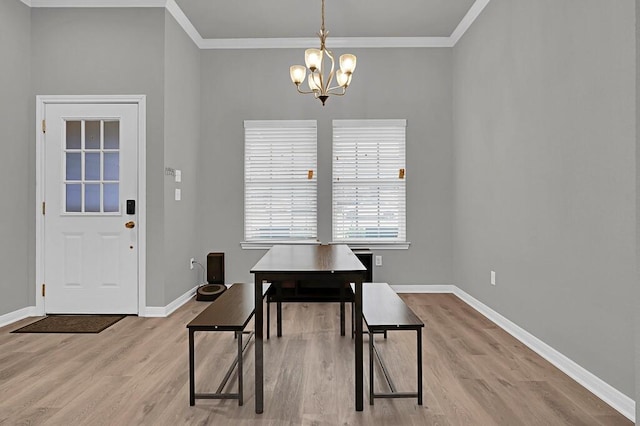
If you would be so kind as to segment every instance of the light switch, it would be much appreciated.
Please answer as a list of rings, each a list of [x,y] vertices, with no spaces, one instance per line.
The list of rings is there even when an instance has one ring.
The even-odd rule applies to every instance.
[[[175,172],[175,182],[181,182],[181,170],[176,169]]]
[[[180,201],[181,199],[181,189],[177,188],[175,190],[175,199],[176,201]]]

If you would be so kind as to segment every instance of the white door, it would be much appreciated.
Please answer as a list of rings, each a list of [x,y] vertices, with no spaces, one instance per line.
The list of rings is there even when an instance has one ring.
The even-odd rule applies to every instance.
[[[47,104],[45,111],[46,126],[44,154],[44,281],[46,288],[44,301],[46,313],[138,313],[138,269],[137,206],[132,206],[137,200],[137,180],[138,110],[135,104]]]

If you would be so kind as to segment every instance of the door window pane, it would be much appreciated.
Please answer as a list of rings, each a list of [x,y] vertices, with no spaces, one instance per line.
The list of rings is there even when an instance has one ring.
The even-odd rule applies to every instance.
[[[81,192],[82,184],[66,184],[66,212],[81,212],[81,206],[82,202],[81,197]]]
[[[61,173],[64,178],[64,211],[68,213],[120,213],[120,125],[118,120],[111,119],[105,120],[93,119],[89,120],[66,121],[65,125],[66,131],[63,163]]]
[[[85,180],[89,181],[93,181],[100,180],[100,153],[85,153]]]
[[[66,121],[66,149],[81,149],[81,121]]]
[[[100,143],[101,139],[100,134],[100,121],[85,121],[85,149],[100,149],[101,145]]]
[[[119,183],[105,183],[103,191],[103,204],[105,212],[119,212]]]
[[[104,153],[104,180],[109,181],[115,180],[115,181],[119,180],[119,153]]]
[[[66,153],[66,180],[72,180],[81,181],[81,153]]]
[[[100,196],[100,184],[85,184],[85,212],[100,212],[100,207],[101,203]]]
[[[119,149],[119,121],[104,121],[104,149]]]

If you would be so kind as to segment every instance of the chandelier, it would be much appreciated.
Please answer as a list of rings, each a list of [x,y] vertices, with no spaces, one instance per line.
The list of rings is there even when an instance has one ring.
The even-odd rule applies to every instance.
[[[342,54],[339,59],[340,68],[335,71],[335,61],[332,52],[326,48],[326,39],[329,32],[325,30],[324,15],[324,0],[322,0],[322,19],[320,32],[317,34],[320,39],[320,49],[316,49],[310,48],[305,50],[305,59],[306,67],[301,65],[294,65],[290,67],[290,76],[292,81],[296,86],[298,92],[302,94],[313,94],[316,99],[320,99],[323,106],[330,95],[336,95],[341,96],[345,94],[347,88],[351,82],[353,72],[356,66],[356,56],[352,54]],[[309,72],[308,79],[308,83],[310,91],[303,91],[300,87],[307,75],[307,68]],[[330,68],[326,75],[325,59],[327,56],[330,61]],[[335,77],[336,85],[331,86]]]

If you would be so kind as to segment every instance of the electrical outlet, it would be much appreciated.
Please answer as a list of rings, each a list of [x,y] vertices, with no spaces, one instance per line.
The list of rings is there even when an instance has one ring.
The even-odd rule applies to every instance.
[[[190,269],[194,269],[195,260],[194,258],[190,258]]]
[[[490,281],[491,285],[496,285],[496,275],[495,271],[492,270],[490,274]]]
[[[382,256],[380,255],[376,255],[375,258],[375,266],[382,266]]]

